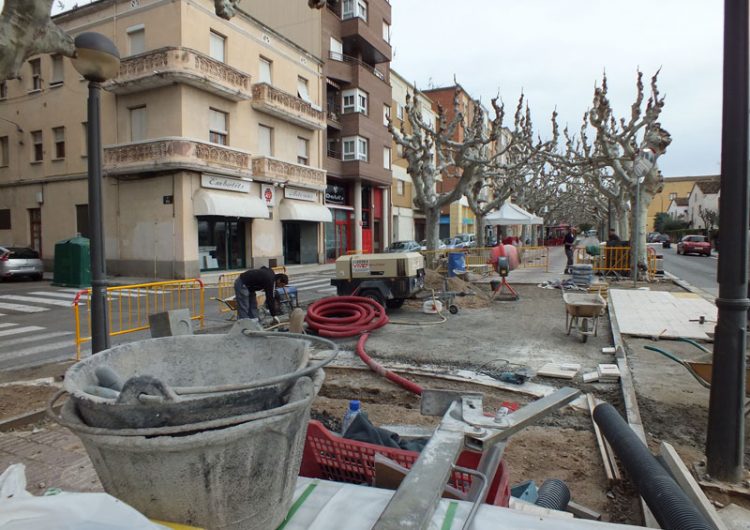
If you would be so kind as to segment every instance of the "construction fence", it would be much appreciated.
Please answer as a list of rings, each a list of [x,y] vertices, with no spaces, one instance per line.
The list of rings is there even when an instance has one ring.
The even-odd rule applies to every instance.
[[[472,247],[474,248],[427,250],[421,251],[427,264],[441,273],[447,272],[448,255],[455,253],[464,253],[466,266],[469,272],[480,274],[486,274],[492,272],[491,257],[492,247]],[[546,272],[549,271],[549,248],[544,246],[518,246],[519,268],[543,268]]]
[[[108,320],[109,336],[115,336],[149,329],[149,315],[176,309],[189,309],[192,320],[199,322],[199,327],[203,327],[204,315],[204,283],[199,279],[185,279],[110,287],[106,287],[106,303]],[[76,360],[80,359],[81,344],[91,340],[91,299],[92,291],[90,288],[77,292],[73,304],[75,321]]]
[[[599,254],[595,255],[589,254],[586,248],[580,247],[576,247],[574,256],[576,264],[592,264],[594,273],[605,275],[612,274],[619,276],[626,276],[632,273],[632,260],[630,247],[619,247],[599,246]],[[654,277],[657,273],[657,257],[655,252],[650,246],[647,250],[647,269],[649,276]]]

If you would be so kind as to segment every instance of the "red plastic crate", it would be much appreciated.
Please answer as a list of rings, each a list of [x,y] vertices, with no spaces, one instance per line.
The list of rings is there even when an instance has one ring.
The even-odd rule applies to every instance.
[[[300,472],[302,476],[348,483],[373,485],[374,481],[374,454],[378,453],[396,462],[409,470],[419,456],[418,452],[396,449],[368,443],[355,441],[336,436],[326,429],[319,421],[310,420],[308,427]],[[493,479],[485,502],[498,506],[507,507],[510,497],[509,474],[503,459]],[[449,481],[450,485],[464,492],[469,491],[474,476],[458,471],[453,471]],[[482,453],[465,450],[459,456],[456,465],[471,469],[477,469]]]

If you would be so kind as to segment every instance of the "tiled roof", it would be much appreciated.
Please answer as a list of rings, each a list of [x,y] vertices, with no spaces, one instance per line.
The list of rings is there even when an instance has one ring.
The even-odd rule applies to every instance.
[[[674,200],[675,205],[678,206],[685,206],[685,207],[689,205],[689,198],[687,197],[676,197]]]
[[[720,183],[719,179],[714,181],[698,182],[696,184],[701,190],[705,195],[713,194],[717,194],[720,189]]]

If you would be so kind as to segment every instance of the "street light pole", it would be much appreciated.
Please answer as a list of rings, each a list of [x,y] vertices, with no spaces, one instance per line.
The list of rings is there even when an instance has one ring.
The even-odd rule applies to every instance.
[[[90,246],[91,250],[92,295],[91,300],[91,322],[92,354],[109,348],[109,337],[106,298],[106,270],[102,207],[102,170],[101,157],[102,151],[100,121],[100,103],[101,83],[115,76],[119,69],[120,58],[118,50],[109,39],[99,33],[87,32],[76,36],[74,43],[76,54],[72,61],[75,68],[89,83],[89,92],[87,104],[87,134],[89,223],[91,232]]]
[[[719,297],[715,301],[718,311],[718,321],[716,326],[710,394],[706,452],[708,474],[721,481],[739,482],[743,477],[745,450],[745,418],[743,413],[746,383],[747,310],[750,303],[748,299],[748,119],[749,104],[748,58],[748,0],[724,0],[724,48],[720,210],[721,258],[718,265]]]

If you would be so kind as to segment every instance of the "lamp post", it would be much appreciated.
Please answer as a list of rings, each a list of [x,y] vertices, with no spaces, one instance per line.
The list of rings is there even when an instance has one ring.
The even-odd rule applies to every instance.
[[[72,63],[76,70],[88,81],[89,94],[87,104],[87,133],[89,224],[91,233],[91,263],[92,283],[91,316],[92,354],[109,348],[109,338],[106,299],[106,267],[104,247],[101,185],[102,177],[101,154],[102,156],[100,121],[100,101],[101,83],[116,76],[119,70],[120,59],[118,50],[112,41],[100,33],[86,32],[77,36],[74,41],[75,53]]]
[[[655,153],[649,148],[644,148],[636,155],[633,165],[633,169],[636,180],[636,189],[634,201],[634,207],[633,228],[631,236],[632,266],[633,287],[637,287],[638,269],[638,264],[640,226],[640,185],[648,173],[655,167]]]

